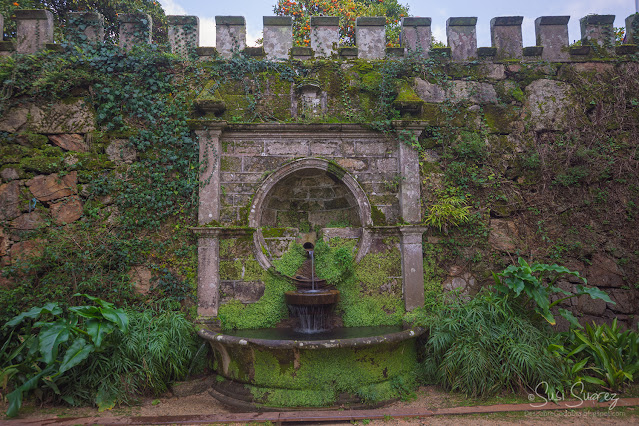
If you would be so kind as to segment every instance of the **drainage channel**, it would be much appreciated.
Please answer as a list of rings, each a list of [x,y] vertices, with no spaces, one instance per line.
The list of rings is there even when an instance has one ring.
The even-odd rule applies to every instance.
[[[620,408],[627,407],[639,406],[639,398],[626,398],[607,402],[585,401],[563,401],[556,403],[507,404],[484,406],[468,406],[429,410],[424,408],[402,409],[344,410],[248,413],[214,414],[167,416],[103,417],[92,417],[60,418],[25,420],[18,419],[7,422],[0,421],[0,424],[8,424],[12,426],[25,425],[49,425],[62,426],[98,424],[103,425],[151,425],[174,424],[220,424],[247,423],[300,424],[328,422],[346,422],[395,418],[423,418],[435,416],[443,416],[534,411],[576,410],[592,408],[607,409],[612,412]]]

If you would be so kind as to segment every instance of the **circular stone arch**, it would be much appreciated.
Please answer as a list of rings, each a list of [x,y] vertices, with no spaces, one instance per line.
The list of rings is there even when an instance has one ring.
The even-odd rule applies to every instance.
[[[353,177],[345,170],[334,163],[319,158],[303,158],[288,163],[269,175],[262,183],[253,197],[248,217],[248,226],[255,229],[253,236],[256,252],[256,258],[263,268],[268,269],[273,266],[271,261],[265,253],[266,244],[262,230],[262,213],[265,207],[265,202],[277,184],[290,175],[299,171],[311,169],[324,171],[344,184],[351,193],[356,202],[362,232],[358,244],[355,262],[359,262],[369,250],[372,238],[369,229],[372,225],[371,206],[365,192]]]

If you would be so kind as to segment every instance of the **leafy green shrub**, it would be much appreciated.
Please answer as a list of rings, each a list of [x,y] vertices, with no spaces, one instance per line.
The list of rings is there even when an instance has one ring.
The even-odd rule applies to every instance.
[[[570,385],[581,382],[598,385],[614,391],[620,390],[624,383],[634,381],[635,374],[639,369],[639,333],[634,330],[621,331],[615,318],[612,325],[587,325],[583,331],[573,329],[566,333],[560,333],[556,342],[550,346],[550,350],[557,356],[563,358],[566,362],[563,377],[564,382]]]
[[[0,374],[4,389],[10,382],[16,388],[6,396],[9,402],[7,417],[15,417],[21,409],[23,394],[44,387],[61,396],[60,387],[70,375],[76,374],[80,370],[73,368],[84,362],[90,355],[104,347],[109,335],[117,329],[122,333],[127,333],[129,325],[129,318],[122,310],[114,308],[112,304],[91,296],[84,295],[99,306],[71,306],[66,314],[57,303],[51,302],[42,307],[36,307],[15,317],[4,325],[2,334],[6,334],[0,351],[0,360],[2,367]],[[95,383],[101,382],[99,378]]]
[[[551,265],[536,263],[529,264],[522,258],[518,258],[519,266],[511,265],[500,273],[493,273],[496,289],[507,298],[512,297],[515,302],[519,303],[522,309],[526,309],[529,304],[533,305],[536,312],[553,326],[556,322],[551,309],[563,301],[581,295],[588,295],[593,299],[601,299],[609,303],[615,304],[605,292],[595,287],[587,287],[583,285],[576,285],[576,294],[555,286],[555,283],[562,274],[566,274],[575,276],[587,284],[587,280],[576,271],[572,271],[556,264]],[[560,315],[569,321],[573,327],[583,328],[569,310],[558,308]],[[564,295],[551,303],[550,299],[551,295]]]
[[[158,314],[150,309],[141,312],[127,311],[130,320],[128,333],[117,332],[112,335],[102,351],[96,353],[83,364],[81,369],[76,370],[64,392],[65,401],[73,404],[86,403],[96,404],[100,410],[110,409],[117,404],[126,404],[132,402],[136,396],[148,394],[156,395],[166,392],[171,383],[186,378],[194,363],[202,369],[203,352],[199,350],[203,344],[196,335],[192,324],[183,313],[169,311]]]
[[[551,339],[546,331],[539,328],[523,313],[515,309],[504,299],[492,293],[483,292],[467,303],[457,300],[442,308],[434,315],[424,316],[416,321],[419,325],[430,326],[430,335],[425,347],[424,372],[429,380],[433,380],[450,390],[462,392],[468,396],[485,397],[507,389],[514,391],[528,386],[534,388],[538,383],[545,382],[554,387],[559,386],[558,372],[561,364],[547,349]]]

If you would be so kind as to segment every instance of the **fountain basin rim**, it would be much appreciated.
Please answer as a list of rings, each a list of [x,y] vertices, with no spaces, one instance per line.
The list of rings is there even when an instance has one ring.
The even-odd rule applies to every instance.
[[[336,304],[339,300],[339,291],[335,290],[297,290],[293,291],[289,291],[285,292],[285,302],[290,305],[331,305]]]
[[[420,327],[414,327],[397,332],[376,336],[341,339],[305,340],[283,340],[263,339],[233,336],[220,333],[203,328],[198,331],[198,335],[204,339],[211,342],[216,342],[231,346],[246,346],[251,345],[268,348],[279,349],[285,349],[302,348],[312,350],[317,349],[365,347],[388,343],[399,342],[417,337],[425,333],[427,329]]]

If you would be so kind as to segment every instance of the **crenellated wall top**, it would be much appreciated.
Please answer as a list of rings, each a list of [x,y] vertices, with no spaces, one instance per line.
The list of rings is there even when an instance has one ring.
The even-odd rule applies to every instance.
[[[569,46],[568,23],[571,16],[542,16],[535,20],[535,46],[524,47],[522,40],[522,16],[499,16],[490,20],[491,47],[477,47],[477,17],[450,17],[446,23],[447,47],[437,48],[432,46],[431,25],[432,19],[428,17],[407,17],[402,19],[401,48],[386,48],[384,17],[359,17],[356,21],[356,45],[344,49],[339,46],[339,18],[326,16],[311,18],[311,48],[293,47],[293,23],[291,17],[263,17],[263,48],[246,48],[246,19],[242,16],[216,16],[216,47],[203,47],[199,45],[200,20],[194,16],[167,16],[169,43],[172,52],[183,55],[195,50],[200,56],[229,58],[237,51],[247,49],[247,53],[272,59],[309,59],[314,57],[375,59],[394,58],[413,52],[426,57],[433,55],[455,61],[543,60],[552,62],[581,61],[595,57],[604,58],[635,53],[637,49],[633,43],[639,35],[639,13],[626,18],[628,33],[623,45],[615,46],[614,15],[589,15],[580,19],[582,47],[574,48]],[[45,10],[17,10],[15,14],[16,24],[16,41],[0,42],[0,55],[33,53],[53,43],[53,21],[51,13]],[[152,43],[151,35],[152,21],[148,14],[119,14],[120,27],[118,44],[126,51],[138,44]],[[68,39],[96,43],[104,40],[104,20],[97,12],[72,13],[66,29]],[[0,34],[4,20],[0,14]]]

